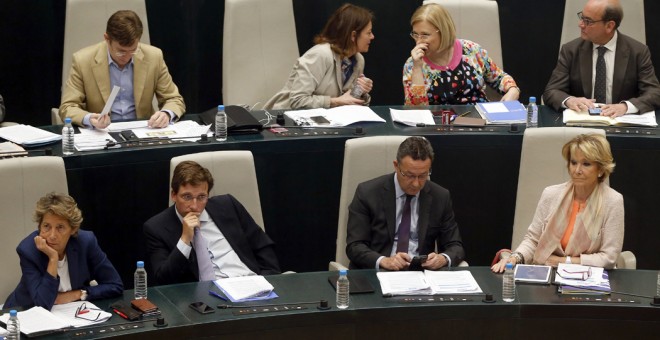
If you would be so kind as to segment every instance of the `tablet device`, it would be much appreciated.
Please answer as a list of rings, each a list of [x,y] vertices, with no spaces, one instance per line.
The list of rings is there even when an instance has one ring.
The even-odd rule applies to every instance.
[[[514,278],[515,282],[537,283],[540,284],[550,284],[550,280],[552,269],[550,266],[540,265],[531,265],[519,264],[515,266],[514,274]]]
[[[353,294],[372,293],[375,291],[374,288],[369,281],[367,277],[356,273],[351,273],[350,270],[347,276],[349,280],[349,291],[351,295]],[[339,275],[335,274],[328,277],[329,284],[330,283],[336,291],[336,285]]]

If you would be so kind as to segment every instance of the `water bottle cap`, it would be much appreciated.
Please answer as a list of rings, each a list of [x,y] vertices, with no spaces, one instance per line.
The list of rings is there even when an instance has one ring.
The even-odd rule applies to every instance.
[[[532,96],[529,98],[529,103],[536,103],[536,97]]]
[[[513,268],[513,264],[509,262],[507,263],[506,264],[505,269],[511,269]]]
[[[142,261],[137,261],[137,267],[140,268],[144,268],[144,262]]]
[[[71,119],[70,117],[66,117],[64,122],[66,123],[64,124],[68,124],[71,123]]]
[[[17,310],[12,310],[14,309],[10,310],[10,316],[17,316]]]
[[[342,269],[339,271],[340,275],[346,275],[348,270],[346,269]]]
[[[218,105],[217,110],[220,111],[224,111],[224,105]]]

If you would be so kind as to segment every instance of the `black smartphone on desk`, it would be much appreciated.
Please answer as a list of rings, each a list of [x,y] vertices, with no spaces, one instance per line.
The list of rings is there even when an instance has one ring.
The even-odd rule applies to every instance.
[[[206,304],[202,302],[194,302],[189,305],[189,307],[202,314],[206,314],[213,313],[214,309]]]
[[[422,271],[423,269],[422,264],[425,263],[427,259],[427,255],[422,255],[418,256],[414,256],[410,264],[408,268],[409,271]]]

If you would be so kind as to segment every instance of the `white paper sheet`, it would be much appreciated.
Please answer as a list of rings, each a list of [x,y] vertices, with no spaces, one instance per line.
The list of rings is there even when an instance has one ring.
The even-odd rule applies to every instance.
[[[108,99],[101,113],[100,114],[101,116],[106,115],[109,113],[112,106],[118,93],[121,88],[118,86],[114,86]]]
[[[404,124],[410,126],[416,126],[420,123],[427,125],[435,125],[432,112],[429,110],[399,110],[390,108],[390,113],[393,121]]]

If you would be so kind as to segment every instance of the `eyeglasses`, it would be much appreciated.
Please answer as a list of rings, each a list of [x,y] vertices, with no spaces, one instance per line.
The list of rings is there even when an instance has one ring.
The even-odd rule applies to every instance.
[[[123,57],[129,54],[132,56],[134,56],[141,51],[139,47],[137,49],[132,52],[128,52],[118,51],[114,52],[114,55],[118,57]]]
[[[116,50],[112,52],[113,55],[117,57],[123,57],[130,54],[131,56],[135,56],[137,54],[141,51],[139,44],[138,45],[135,50],[131,51],[117,51],[113,45],[112,47],[111,41],[108,41],[108,45],[109,45],[111,49]]]
[[[582,11],[577,13],[578,19],[586,26],[590,26],[594,24],[594,23],[607,21],[609,21],[604,19],[600,20],[594,20],[589,18],[585,18],[583,15],[583,13]]]
[[[194,196],[190,194],[184,194],[180,196],[185,202],[190,202],[194,200],[195,200],[198,202],[203,203],[207,201],[208,199],[208,195],[204,195],[204,194],[196,196]]]
[[[564,269],[558,270],[557,273],[560,277],[567,279],[579,280],[583,280],[583,281],[588,279],[591,277],[592,273],[591,267],[590,266],[587,270],[577,271],[572,271]]]
[[[404,173],[399,166],[399,171],[402,177],[406,178],[405,179],[410,181],[417,180],[421,182],[428,180],[428,178],[431,174],[431,170],[430,169],[428,173],[416,176],[416,175]]]
[[[415,31],[410,32],[410,37],[415,40],[421,39],[419,40],[425,40],[431,37],[433,33],[437,33],[440,31],[438,30],[434,31],[436,32],[430,33],[419,33],[413,32]]]
[[[76,310],[74,316],[76,318],[82,319],[90,321],[96,321],[99,319],[102,310],[97,308],[87,308],[86,303],[82,303]],[[96,311],[94,312],[91,311]]]

